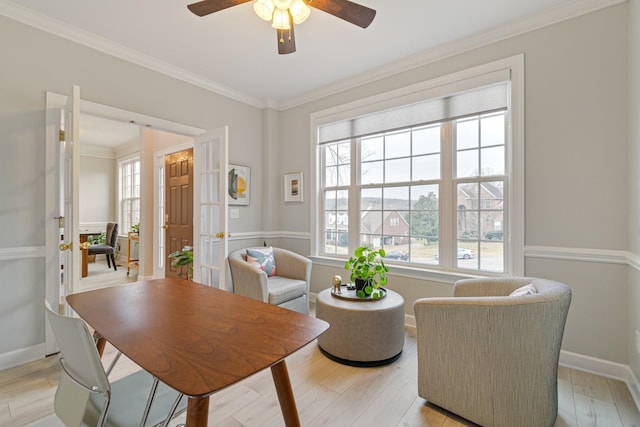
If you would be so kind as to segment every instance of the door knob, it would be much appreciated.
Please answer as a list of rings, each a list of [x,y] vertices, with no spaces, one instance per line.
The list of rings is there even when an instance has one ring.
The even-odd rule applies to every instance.
[[[169,215],[167,214],[165,214],[165,222],[163,226],[163,227],[166,231],[169,227]]]
[[[223,236],[225,236],[223,232],[219,232],[215,234],[215,237],[221,239],[225,237]]]
[[[68,250],[72,250],[73,248],[73,244],[71,243],[62,243],[59,245],[59,249],[62,251]]]

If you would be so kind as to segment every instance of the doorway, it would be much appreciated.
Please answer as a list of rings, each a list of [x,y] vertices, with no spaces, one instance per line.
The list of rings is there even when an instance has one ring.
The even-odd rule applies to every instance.
[[[186,246],[193,247],[193,148],[166,155],[164,168],[165,182],[165,210],[164,215],[165,245],[168,254],[181,250]],[[168,257],[165,261],[165,277],[183,277],[189,273],[182,268],[174,268]]]

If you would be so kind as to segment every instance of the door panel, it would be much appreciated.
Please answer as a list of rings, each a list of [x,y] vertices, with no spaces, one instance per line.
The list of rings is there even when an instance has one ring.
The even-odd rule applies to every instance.
[[[181,271],[172,268],[168,254],[180,250],[185,246],[193,246],[193,148],[179,152],[170,154],[165,157],[165,240],[167,259],[165,259],[165,277],[178,277]]]
[[[195,205],[196,219],[194,225],[194,235],[196,240],[194,250],[194,278],[197,282],[229,291],[226,280],[226,257],[228,252],[227,213],[227,205],[226,190],[228,183],[227,171],[228,163],[227,157],[228,129],[225,127],[203,133],[194,139],[194,156],[197,160],[194,166],[194,188],[197,201]]]
[[[79,222],[79,181],[78,177],[79,159],[79,126],[80,104],[80,86],[74,86],[63,110],[63,121],[64,138],[60,138],[62,156],[62,176],[59,189],[60,193],[59,199],[62,204],[59,208],[60,215],[63,219],[61,241],[60,247],[62,251],[61,258],[61,276],[62,283],[61,290],[63,294],[61,299],[63,303],[65,296],[79,291],[80,267],[80,256],[81,252]],[[70,315],[70,309],[65,305],[65,314]]]

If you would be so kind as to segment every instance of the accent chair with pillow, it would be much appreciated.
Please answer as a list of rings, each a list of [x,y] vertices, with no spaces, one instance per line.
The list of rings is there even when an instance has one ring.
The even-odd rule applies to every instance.
[[[565,324],[572,296],[570,288],[563,283],[537,278],[516,277],[512,278],[488,278],[460,280],[454,284],[454,297],[418,299],[414,304],[417,329],[418,359],[418,395],[430,402],[484,427],[552,427],[556,421],[558,408],[557,378],[559,356]]]
[[[303,256],[281,248],[267,247],[253,247],[234,251],[229,254],[228,259],[233,287],[235,293],[305,314],[309,315],[309,302],[308,298],[312,264],[311,260]]]

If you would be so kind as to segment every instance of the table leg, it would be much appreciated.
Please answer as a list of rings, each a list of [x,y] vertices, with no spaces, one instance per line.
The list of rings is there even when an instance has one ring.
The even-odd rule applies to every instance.
[[[209,397],[199,398],[189,397],[187,405],[186,423],[186,427],[206,427],[208,422],[209,401]]]
[[[283,360],[271,367],[272,374],[285,424],[288,427],[300,427],[300,421],[296,406],[295,400],[292,389],[285,361]]]
[[[102,357],[107,342],[105,338],[101,337],[97,340],[96,345],[97,349],[100,357]]]

